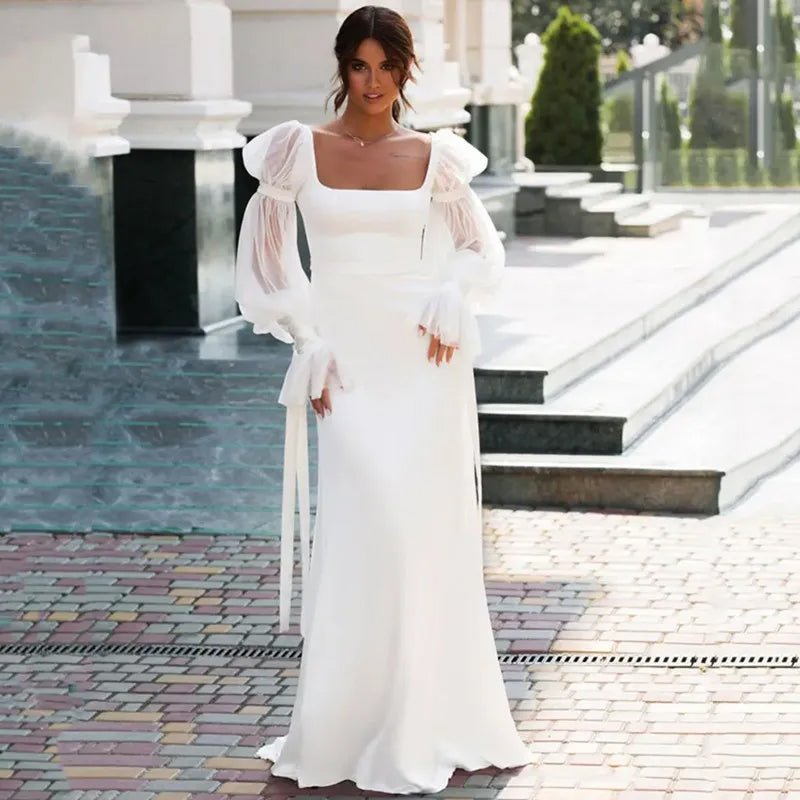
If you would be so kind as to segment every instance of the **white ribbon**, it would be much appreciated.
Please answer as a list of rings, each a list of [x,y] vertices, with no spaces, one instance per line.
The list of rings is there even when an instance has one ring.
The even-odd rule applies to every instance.
[[[301,611],[300,628],[301,636],[305,637],[307,619],[304,587],[310,567],[310,499],[306,402],[309,397],[319,398],[330,377],[341,382],[338,367],[331,351],[318,337],[299,342],[285,376],[278,402],[286,407],[286,414],[281,522],[280,586],[279,605],[279,632],[286,632],[289,628],[293,576],[294,514],[299,500],[301,560]]]

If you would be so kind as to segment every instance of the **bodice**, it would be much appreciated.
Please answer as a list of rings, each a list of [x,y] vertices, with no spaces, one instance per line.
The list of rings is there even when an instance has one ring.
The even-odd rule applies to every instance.
[[[362,269],[369,272],[405,272],[422,270],[423,248],[431,201],[430,168],[422,186],[412,190],[372,190],[331,188],[321,183],[313,169],[297,195],[297,204],[303,219],[311,258],[312,271],[328,263],[346,265],[349,271]]]

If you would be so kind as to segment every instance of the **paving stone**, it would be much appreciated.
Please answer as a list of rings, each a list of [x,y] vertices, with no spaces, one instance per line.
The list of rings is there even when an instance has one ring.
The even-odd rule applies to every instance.
[[[792,643],[800,628],[800,590],[795,577],[800,559],[800,521],[762,524],[741,518],[737,521],[487,509],[484,554],[487,594],[498,642],[525,643],[544,639],[552,651],[609,641],[617,650],[642,643],[645,655],[663,652],[716,654]],[[662,797],[675,788],[686,797],[696,792],[721,800],[738,785],[720,782],[736,768],[755,798],[760,776],[765,791],[800,792],[800,703],[800,680],[796,668],[690,668],[566,663],[501,665],[512,713],[537,765],[524,784],[512,773],[459,773],[442,797],[509,798],[529,789],[531,799],[567,790],[570,800],[634,797],[636,792]],[[0,768],[24,777],[20,790],[37,792],[47,776],[67,777],[61,759],[80,756],[84,768],[137,767],[136,787],[50,782],[44,790],[85,800],[130,795],[130,800],[176,791],[192,798],[225,796],[222,785],[242,786],[240,797],[259,796],[270,784],[267,765],[253,757],[257,743],[286,730],[296,692],[299,661],[138,655],[8,657],[0,654],[3,691],[13,686],[14,706],[0,705],[0,750],[4,734],[43,750],[0,755]],[[227,633],[239,636],[246,623],[242,598],[226,595],[247,586],[226,573],[223,603],[200,623],[190,615],[185,625],[231,625]],[[102,539],[106,548],[136,564],[142,546],[155,544],[152,536],[113,535]],[[232,562],[249,540],[219,536],[205,541]],[[77,536],[52,564],[61,571],[85,546]],[[130,634],[163,633],[170,624],[155,616]],[[100,632],[112,641],[120,625],[143,622],[138,614]],[[179,554],[163,563],[180,564],[180,538],[172,537],[169,546]],[[0,542],[25,548],[21,536],[5,535]],[[279,642],[274,623],[257,627]],[[56,620],[50,635],[76,620]],[[146,760],[138,766],[121,761],[128,756]],[[26,708],[48,716],[22,716]],[[204,788],[181,788],[178,779]],[[20,615],[35,609],[23,602]]]

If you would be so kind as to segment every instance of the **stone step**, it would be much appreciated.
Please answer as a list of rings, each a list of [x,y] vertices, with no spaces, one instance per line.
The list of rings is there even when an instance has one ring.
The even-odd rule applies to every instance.
[[[793,206],[781,206],[749,215],[735,222],[704,230],[683,229],[666,234],[657,249],[648,247],[644,264],[642,250],[646,243],[630,239],[606,240],[606,252],[595,255],[590,243],[578,243],[588,254],[570,244],[570,248],[535,240],[533,250],[520,238],[509,249],[507,275],[493,307],[479,317],[484,348],[475,369],[479,403],[539,403],[549,401],[594,370],[613,359],[688,310],[769,255],[775,253],[800,234],[800,215]],[[566,270],[549,267],[550,246],[555,256],[575,257]],[[516,259],[525,266],[515,267]]]
[[[515,199],[516,235],[521,236],[531,236],[545,234],[545,207],[547,190],[588,185],[592,179],[589,172],[530,172],[517,172],[511,176],[519,188]]]
[[[800,454],[800,416],[797,411],[798,380],[796,370],[796,354],[800,349],[800,318],[752,345],[721,368],[699,390],[637,444],[620,456],[503,454],[483,454],[484,496],[487,505],[589,507],[681,513],[714,514],[731,506],[765,476]]]
[[[631,236],[654,237],[669,231],[675,230],[680,227],[682,219],[688,210],[686,206],[669,204],[658,204],[639,213],[625,218],[617,224],[617,236]]]
[[[650,206],[651,199],[649,195],[626,193],[602,201],[585,210],[582,222],[582,235],[587,236],[617,236],[618,226],[620,221],[646,209]]]
[[[626,451],[632,458],[676,464],[724,469],[720,495],[720,509],[730,506],[763,476],[770,473],[800,453],[800,379],[797,372],[797,354],[800,350],[800,316],[759,340],[723,365],[690,397]]]
[[[696,470],[650,465],[623,463],[611,456],[540,456],[520,454],[491,454],[482,456],[483,498],[485,505],[518,508],[598,509],[696,514],[717,514],[721,473],[714,470]]]
[[[479,407],[482,442],[484,452],[620,454],[675,405],[680,402],[725,361],[800,314],[800,239],[795,241],[734,280],[603,367],[595,371],[546,405],[485,404]]]
[[[544,223],[546,232],[551,235],[583,236],[583,218],[586,210],[622,192],[624,187],[621,183],[608,182],[562,187],[549,187],[545,193]]]
[[[575,202],[587,209],[606,200],[611,197],[622,193],[624,188],[622,184],[617,182],[601,182],[564,186],[549,186],[546,191],[546,200]]]

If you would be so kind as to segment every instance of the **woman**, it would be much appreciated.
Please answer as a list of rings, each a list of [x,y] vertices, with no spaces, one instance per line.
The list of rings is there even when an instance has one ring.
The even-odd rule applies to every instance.
[[[258,749],[257,756],[273,761],[272,774],[295,779],[300,787],[325,786],[349,779],[364,789],[404,794],[442,790],[456,768],[511,767],[532,763],[511,716],[495,648],[483,582],[477,418],[472,367],[479,344],[473,309],[499,282],[504,264],[503,246],[489,216],[468,184],[488,163],[482,153],[451,132],[417,133],[397,124],[404,87],[415,59],[411,32],[401,16],[384,7],[364,6],[346,17],[334,43],[341,86],[333,101],[337,112],[347,100],[342,116],[316,129],[291,119],[254,138],[242,151],[247,170],[261,182],[244,215],[237,258],[236,299],[254,329],[295,345],[279,400],[287,409],[281,561],[280,631],[288,630],[292,572],[295,478],[300,497],[303,653],[289,732]],[[309,557],[306,400],[316,412],[319,462],[313,558]],[[303,215],[311,256],[311,282],[303,272],[296,249],[296,203]]]

